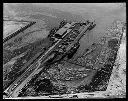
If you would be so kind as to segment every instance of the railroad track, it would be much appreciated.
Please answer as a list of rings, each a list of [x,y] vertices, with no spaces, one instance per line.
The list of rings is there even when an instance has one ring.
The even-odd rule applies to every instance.
[[[34,57],[38,58],[36,57],[39,56],[39,57],[36,62],[35,60],[34,62],[21,76],[15,81],[13,81],[15,82],[11,84],[4,92],[8,94],[8,98],[9,97],[13,94],[14,91],[26,78],[27,77],[33,72],[34,72],[35,68],[37,70],[36,68],[38,68],[36,65],[40,64],[39,63],[43,64],[41,62],[46,59],[49,54],[55,49],[57,48],[55,47],[58,47],[63,40],[61,39],[59,40],[51,47],[43,54],[39,53],[40,54]],[[63,39],[67,37],[68,33],[64,35]]]

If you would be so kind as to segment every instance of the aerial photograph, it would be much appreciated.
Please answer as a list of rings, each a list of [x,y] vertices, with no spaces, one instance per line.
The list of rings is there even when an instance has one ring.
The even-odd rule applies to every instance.
[[[119,3],[3,3],[3,99],[105,99],[126,98],[126,2],[121,2]]]

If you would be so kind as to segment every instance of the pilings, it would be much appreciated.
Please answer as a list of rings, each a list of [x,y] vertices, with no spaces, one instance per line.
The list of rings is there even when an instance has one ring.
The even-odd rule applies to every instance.
[[[7,37],[3,39],[3,43],[7,41],[13,37],[17,35],[21,32],[28,28],[29,27],[36,23],[37,22],[30,22],[29,24],[21,28]]]

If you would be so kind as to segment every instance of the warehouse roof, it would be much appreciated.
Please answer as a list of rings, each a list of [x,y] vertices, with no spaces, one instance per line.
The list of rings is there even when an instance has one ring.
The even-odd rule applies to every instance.
[[[67,24],[57,31],[56,34],[62,35],[65,31],[71,27],[71,24],[67,23]]]

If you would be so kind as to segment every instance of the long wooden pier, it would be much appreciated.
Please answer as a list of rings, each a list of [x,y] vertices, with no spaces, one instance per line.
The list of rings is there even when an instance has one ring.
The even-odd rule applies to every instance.
[[[25,21],[21,21],[16,20],[13,21],[19,22],[26,22],[30,23],[25,26],[17,30],[10,35],[6,37],[3,39],[3,43],[7,41],[17,35],[21,32],[28,28],[29,27],[36,23],[37,22]],[[4,20],[5,21],[12,21],[14,20]]]

